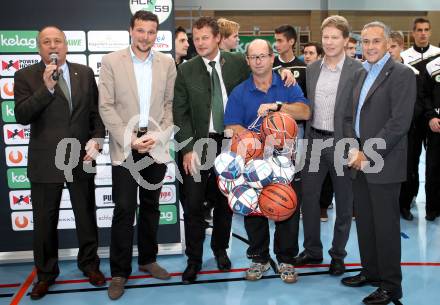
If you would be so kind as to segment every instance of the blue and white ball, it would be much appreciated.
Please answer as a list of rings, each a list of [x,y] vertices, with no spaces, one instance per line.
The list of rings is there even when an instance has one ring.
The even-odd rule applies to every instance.
[[[273,171],[273,182],[278,183],[283,183],[288,184],[293,180],[295,172],[295,168],[291,160],[288,158],[284,156],[273,156],[268,159],[268,163],[269,163]]]
[[[240,214],[246,216],[254,212],[258,205],[258,196],[256,190],[248,185],[245,184],[237,186],[232,189],[228,196],[228,203],[234,213]]]
[[[237,178],[241,175],[244,168],[244,158],[239,155],[233,152],[223,152],[216,157],[214,164],[215,171],[217,175],[229,180],[233,180]]]
[[[242,174],[239,177],[233,180],[228,180],[219,175],[217,178],[217,184],[219,189],[224,196],[228,197],[229,194],[234,187],[240,185],[246,184],[246,182]]]
[[[245,166],[243,173],[243,175],[247,183],[252,187],[258,189],[262,189],[263,187],[272,183],[273,175],[273,171],[271,165],[267,161],[263,160],[256,159],[254,160],[250,160]]]

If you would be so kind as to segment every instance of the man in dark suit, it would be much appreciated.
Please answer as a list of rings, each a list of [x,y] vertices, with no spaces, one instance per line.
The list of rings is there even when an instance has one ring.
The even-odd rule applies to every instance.
[[[349,152],[348,165],[351,169],[353,181],[354,207],[361,261],[363,269],[360,274],[342,279],[344,285],[354,287],[370,284],[380,287],[362,301],[366,304],[387,304],[402,297],[402,276],[400,264],[401,256],[399,198],[401,184],[406,178],[406,167],[407,149],[407,135],[411,122],[416,96],[416,82],[414,74],[408,67],[394,61],[388,52],[390,29],[381,22],[373,22],[364,26],[361,34],[363,47],[363,54],[366,60],[364,68],[356,72],[353,106],[348,111],[343,136],[357,139],[360,149],[352,148]]]
[[[315,62],[307,67],[307,87],[312,115],[306,126],[305,137],[308,141],[308,147],[305,159],[305,166],[302,172],[302,204],[304,235],[304,251],[297,256],[295,265],[321,263],[323,259],[323,248],[320,237],[320,203],[321,189],[326,175],[330,173],[336,200],[336,217],[332,245],[329,253],[332,259],[329,270],[330,275],[342,275],[345,271],[344,259],[346,255],[345,247],[348,240],[352,219],[352,210],[353,204],[350,179],[343,169],[342,160],[335,155],[335,151],[338,141],[342,139],[344,113],[351,101],[355,71],[362,66],[359,62],[345,55],[344,47],[347,43],[349,35],[349,26],[347,20],[341,16],[331,16],[324,20],[321,27],[322,35],[322,43],[325,53],[324,59]],[[328,144],[320,147],[319,142]]]
[[[29,144],[28,175],[31,185],[31,193],[33,205],[34,237],[33,243],[34,257],[38,279],[30,295],[32,299],[38,299],[44,296],[59,274],[57,229],[60,199],[65,182],[69,191],[75,219],[79,244],[78,267],[88,277],[91,284],[97,286],[105,285],[105,278],[99,269],[99,259],[97,255],[98,239],[95,211],[94,182],[94,174],[86,169],[94,159],[99,149],[99,142],[105,135],[105,129],[97,110],[98,94],[93,72],[90,68],[77,64],[66,62],[67,42],[64,34],[58,27],[51,26],[43,28],[39,33],[37,39],[42,61],[17,72],[15,76],[15,114],[18,124],[31,124],[31,135]],[[80,143],[80,147],[73,145],[61,154],[57,155],[57,145],[64,139],[68,138]],[[80,149],[79,160],[70,160]],[[58,58],[57,64],[50,60],[54,53]],[[59,169],[65,165],[65,171]],[[63,164],[66,159],[70,164]],[[60,76],[57,81],[56,73]]]

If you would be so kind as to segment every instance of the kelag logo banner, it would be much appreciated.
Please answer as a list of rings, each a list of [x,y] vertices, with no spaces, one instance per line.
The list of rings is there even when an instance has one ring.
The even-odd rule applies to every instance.
[[[0,31],[0,53],[34,53],[38,52],[36,37],[39,31]]]

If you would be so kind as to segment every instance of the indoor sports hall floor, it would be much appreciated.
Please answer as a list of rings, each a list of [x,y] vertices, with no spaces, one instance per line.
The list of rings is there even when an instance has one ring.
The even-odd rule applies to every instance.
[[[90,285],[81,273],[77,270],[75,261],[65,261],[60,264],[61,274],[49,294],[39,301],[31,301],[28,294],[32,287],[31,283],[34,276],[31,263],[11,264],[0,265],[0,305],[13,304],[77,305],[81,304],[127,304],[208,305],[257,305],[261,304],[274,305],[345,305],[362,304],[361,300],[375,289],[371,287],[351,288],[340,285],[340,277],[331,277],[327,272],[330,256],[324,251],[324,261],[322,265],[311,266],[297,269],[300,275],[297,284],[286,284],[271,270],[261,281],[251,282],[243,280],[243,272],[249,265],[249,261],[245,258],[246,244],[246,235],[240,217],[234,217],[233,226],[233,236],[231,240],[230,255],[234,269],[227,273],[219,273],[209,247],[209,235],[205,243],[205,254],[202,273],[194,285],[182,285],[180,276],[186,265],[186,260],[184,255],[161,256],[158,261],[174,276],[168,281],[159,281],[137,271],[133,273],[127,284],[126,291],[122,298],[116,301],[108,300],[106,287],[96,288]],[[404,297],[400,300],[404,304],[432,305],[440,303],[440,218],[433,222],[426,222],[424,218],[424,184],[422,180],[417,202],[412,209],[415,219],[411,222],[401,220],[402,256],[403,284]],[[347,275],[356,274],[360,268],[355,225],[354,221],[347,249],[348,255],[345,261],[347,265]],[[329,221],[321,226],[324,249],[328,249],[331,242],[334,210],[329,210]],[[102,259],[101,267],[106,276],[110,276],[108,259]],[[420,171],[423,177],[424,165],[421,161]],[[136,257],[133,261],[133,271],[137,266]],[[300,236],[300,249],[302,242],[302,230]]]

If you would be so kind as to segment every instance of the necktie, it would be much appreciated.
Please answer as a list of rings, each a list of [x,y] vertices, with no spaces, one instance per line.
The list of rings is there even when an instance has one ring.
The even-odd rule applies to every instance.
[[[212,111],[213,125],[214,129],[217,133],[222,134],[224,130],[224,108],[220,81],[219,77],[215,68],[215,60],[208,63],[212,67],[211,78],[211,107]]]
[[[66,81],[63,76],[63,72],[64,71],[60,70],[60,76],[58,82],[58,84],[63,93],[68,101],[68,102],[70,113],[72,113],[72,109],[73,107],[69,89]]]

